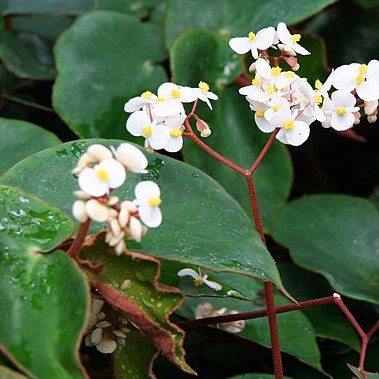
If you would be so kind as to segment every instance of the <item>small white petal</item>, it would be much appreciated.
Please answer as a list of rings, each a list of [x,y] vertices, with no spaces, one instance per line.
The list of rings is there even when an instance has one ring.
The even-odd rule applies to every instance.
[[[245,37],[234,37],[236,38],[232,38],[229,42],[229,46],[238,54],[244,54],[248,52],[250,50],[251,46],[251,42],[249,38]]]
[[[204,282],[207,286],[215,290],[216,291],[218,291],[222,289],[222,287],[219,283],[205,279]]]
[[[104,146],[99,144],[96,144],[89,146],[86,152],[88,154],[92,161],[96,162],[100,162],[106,159],[110,159],[112,158],[112,154],[110,150]]]
[[[108,217],[109,214],[108,209],[105,205],[101,204],[96,200],[92,199],[86,202],[86,211],[89,217],[93,220],[97,222],[103,222],[107,221]]]
[[[117,344],[114,340],[108,339],[102,339],[100,343],[96,345],[97,350],[102,353],[105,354],[109,354],[113,353],[116,349],[117,348]]]
[[[359,72],[359,67],[360,65],[356,63],[353,63],[349,65],[343,65],[339,67],[334,71],[333,78],[333,86],[337,89],[341,89],[346,90],[350,92],[356,87],[354,83],[357,76]]]
[[[78,184],[82,191],[92,196],[98,197],[103,195],[109,192],[109,188],[107,183],[100,181],[94,169],[90,168],[85,168],[79,175],[78,180]]]
[[[344,131],[352,127],[354,123],[355,119],[355,116],[351,113],[347,113],[340,115],[333,113],[330,119],[330,124],[332,128],[338,131]]]
[[[269,48],[273,43],[275,36],[275,32],[276,34],[274,27],[267,27],[257,32],[256,37],[256,44],[257,48],[261,50],[265,50]]]
[[[181,277],[186,276],[190,276],[195,279],[201,278],[200,277],[200,276],[195,270],[188,268],[186,268],[181,270],[176,274]]]
[[[145,206],[141,206],[139,207],[139,211],[140,217],[143,223],[147,226],[153,228],[157,227],[161,224],[162,220],[162,215],[161,211],[159,207],[152,207],[147,205]]]
[[[379,99],[379,85],[374,82],[366,81],[356,87],[357,94],[362,100],[367,101],[374,101]]]
[[[159,186],[155,183],[151,181],[143,181],[139,183],[138,183],[135,188],[135,195],[137,199],[137,203],[139,200],[146,201],[150,197],[160,197],[160,190]]]
[[[137,173],[145,173],[147,172],[146,168],[148,164],[148,161],[144,154],[136,147],[131,144],[127,143],[122,143],[117,149],[115,153],[116,159],[124,165],[128,171],[131,171]]]
[[[73,215],[78,221],[82,223],[88,220],[88,216],[86,210],[86,204],[85,202],[81,200],[78,200],[74,202],[72,211]]]
[[[130,235],[131,239],[132,239],[138,243],[141,242],[142,237],[144,233],[142,224],[141,223],[137,218],[133,217],[130,218],[129,227]]]
[[[102,169],[106,171],[108,175],[107,185],[112,189],[120,187],[124,182],[126,178],[126,174],[124,166],[121,163],[114,159],[109,159],[102,161],[99,165],[95,166],[95,169]]]
[[[183,139],[181,136],[175,137],[170,136],[170,137],[164,149],[165,150],[169,152],[177,152],[181,150],[183,146]]]
[[[151,125],[152,122],[147,114],[143,111],[137,111],[133,113],[129,116],[129,117],[126,124],[126,128],[132,135],[137,136],[142,136],[143,134],[143,128],[147,126]]]
[[[167,143],[169,138],[170,138],[170,131],[165,125],[161,124],[158,124],[152,127],[152,134],[151,136],[147,138],[149,145],[155,150],[159,150],[164,148]]]

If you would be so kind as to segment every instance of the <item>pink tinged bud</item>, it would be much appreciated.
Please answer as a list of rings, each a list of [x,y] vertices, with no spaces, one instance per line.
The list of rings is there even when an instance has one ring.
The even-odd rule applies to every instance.
[[[356,125],[360,123],[360,120],[361,116],[360,112],[354,112],[353,114],[355,118],[354,123],[354,125]]]
[[[211,135],[211,131],[208,124],[203,120],[199,119],[198,119],[196,123],[196,127],[197,129],[200,133],[201,137],[205,138]]]
[[[287,63],[292,69],[297,65],[298,65],[298,62],[296,57],[292,56],[290,57],[289,57],[285,59]]]

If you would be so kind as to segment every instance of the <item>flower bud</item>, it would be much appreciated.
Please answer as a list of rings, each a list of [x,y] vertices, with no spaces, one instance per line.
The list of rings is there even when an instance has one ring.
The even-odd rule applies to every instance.
[[[209,136],[211,134],[211,130],[210,130],[209,126],[204,120],[198,119],[196,123],[196,127],[197,129],[200,133],[201,137],[205,138]]]
[[[110,159],[112,158],[112,154],[110,150],[104,146],[99,144],[96,144],[89,146],[86,152],[90,158],[92,162],[100,163],[102,161],[106,159]]]
[[[88,219],[88,215],[86,211],[86,204],[85,202],[81,200],[78,200],[74,202],[72,211],[73,215],[79,222],[83,223],[87,221]]]
[[[377,115],[371,115],[367,117],[367,121],[370,123],[375,123],[377,120]]]
[[[86,210],[89,217],[93,220],[99,222],[103,222],[107,221],[109,214],[108,209],[105,205],[101,204],[96,200],[94,199],[90,199],[86,204]]]

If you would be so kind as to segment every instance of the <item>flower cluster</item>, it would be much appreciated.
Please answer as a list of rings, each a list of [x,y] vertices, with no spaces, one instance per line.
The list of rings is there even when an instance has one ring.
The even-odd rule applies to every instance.
[[[161,204],[160,191],[158,185],[151,181],[144,181],[137,184],[135,188],[135,199],[131,201],[127,200],[120,202],[118,196],[110,196],[111,191],[123,185],[128,171],[136,173],[146,173],[148,162],[144,154],[136,147],[127,143],[123,143],[116,149],[111,150],[99,144],[91,145],[80,158],[77,165],[72,172],[78,176],[78,183],[81,190],[74,193],[79,199],[73,203],[73,215],[78,221],[83,223],[90,219],[97,222],[105,222],[110,225],[106,236],[106,242],[111,246],[115,247],[116,254],[120,255],[125,249],[125,238],[140,242],[149,227],[157,227],[161,224],[162,216],[159,206]]]
[[[212,304],[208,302],[205,302],[198,305],[195,310],[195,318],[198,319],[227,315],[237,314],[238,312],[235,310],[230,310],[225,307],[218,309],[214,308]],[[239,321],[234,321],[222,323],[215,325],[220,329],[232,333],[238,333],[242,331],[245,327],[245,320],[237,320]]]
[[[301,34],[291,34],[285,24],[281,21],[276,29],[272,27],[264,28],[256,33],[250,32],[248,36],[232,38],[229,43],[230,47],[238,54],[244,54],[250,51],[255,61],[250,67],[250,71],[256,73],[250,85],[241,88],[238,92],[246,97],[252,111],[255,111],[255,121],[259,129],[264,132],[269,133],[278,128],[277,139],[286,144],[297,146],[305,142],[310,134],[310,124],[317,120],[321,122],[323,127],[343,131],[350,128],[360,120],[360,106],[356,106],[359,101],[370,123],[376,121],[379,93],[379,61],[373,60],[366,64],[354,63],[342,66],[333,71],[323,85],[318,79],[314,88],[304,79],[295,73],[299,68],[296,56],[311,54],[298,43],[301,38]],[[278,66],[281,61],[287,62],[291,69],[287,71]],[[280,55],[269,56],[269,48],[282,51]],[[333,86],[336,90],[328,95]]]
[[[159,87],[156,95],[149,91],[144,92],[139,96],[131,99],[125,104],[124,109],[127,112],[132,113],[127,120],[126,127],[129,132],[135,136],[143,136],[145,139],[145,146],[157,150],[163,149],[169,152],[177,152],[183,147],[183,140],[182,135],[185,129],[183,124],[187,116],[183,104],[195,102],[199,100],[206,102],[208,106],[212,109],[210,100],[217,100],[218,96],[209,91],[209,87],[207,83],[200,81],[198,88],[185,87],[169,82],[164,83]],[[200,121],[197,126],[202,137],[208,137],[211,132],[207,124]]]
[[[125,340],[130,330],[126,326],[128,322],[125,318],[120,318],[115,322],[107,320],[107,316],[102,309],[105,302],[103,300],[94,298],[91,302],[90,315],[86,333],[85,342],[86,346],[91,347],[95,345],[98,351],[104,354],[110,354],[114,352],[119,344],[125,347]]]

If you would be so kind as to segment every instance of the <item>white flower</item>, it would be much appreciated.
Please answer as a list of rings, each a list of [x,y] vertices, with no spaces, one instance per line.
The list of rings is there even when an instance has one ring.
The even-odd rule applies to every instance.
[[[333,78],[333,85],[336,89],[343,90],[350,92],[356,89],[357,94],[363,101],[373,101],[379,99],[379,60],[372,60],[367,64],[362,64],[354,63],[347,65],[340,66],[335,70]]]
[[[355,121],[355,117],[353,113],[359,111],[359,107],[355,107],[356,100],[354,96],[349,91],[339,90],[332,93],[331,98],[325,97],[324,102],[322,108],[327,117],[326,121],[321,124],[325,127],[331,127],[338,131],[343,131],[348,129],[352,127]]]
[[[163,98],[167,100],[171,99],[185,103],[194,102],[196,99],[196,95],[191,91],[189,87],[182,87],[170,82],[167,82],[160,85],[157,92],[159,97]]]
[[[138,208],[139,215],[142,221],[146,226],[151,227],[157,227],[161,224],[162,220],[162,215],[159,206],[162,201],[160,197],[160,190],[157,184],[151,181],[144,181],[137,184],[135,188],[135,193],[136,199],[134,201]]]
[[[118,188],[124,183],[126,176],[125,170],[121,163],[120,163],[114,159],[106,159],[96,165],[92,168],[88,167],[81,171],[78,178],[78,184],[82,191],[92,196],[98,197],[109,193],[110,189]]]
[[[265,50],[269,48],[274,42],[275,36],[275,30],[272,26],[261,30],[256,33],[250,32],[247,37],[238,37],[232,38],[229,42],[229,46],[238,54],[245,54],[250,50],[253,57],[256,59],[258,58],[258,50]]]
[[[144,154],[136,147],[131,144],[127,143],[122,143],[114,152],[115,158],[121,163],[122,163],[127,170],[136,173],[145,173],[147,172],[146,168],[148,164],[148,161]]]
[[[149,91],[146,91],[141,94],[141,96],[135,97],[131,99],[125,104],[124,109],[125,112],[132,113],[141,109],[146,105],[150,104],[154,104],[157,100],[157,96],[153,94],[153,93]]]
[[[165,120],[165,125],[169,128],[170,132],[170,136],[168,142],[163,149],[169,152],[177,152],[182,148],[183,144],[183,139],[182,135],[185,128],[183,125],[184,120],[186,119],[186,115],[180,115],[176,116],[171,116]]]
[[[285,23],[281,22],[280,22],[277,27],[277,34],[279,39],[285,46],[284,45],[284,50],[289,52],[293,51],[299,54],[304,55],[308,55],[311,53],[310,52],[300,45],[297,43],[301,40],[301,36],[300,34],[296,34],[292,35],[289,31]]]
[[[156,122],[150,120],[149,116],[143,111],[136,111],[130,115],[127,121],[126,128],[132,135],[137,136],[142,136],[146,138],[145,145],[151,147],[156,150],[162,149],[166,145],[170,135],[169,129],[165,125],[161,124],[157,124]]]
[[[209,86],[206,82],[200,81],[198,85],[198,88],[192,88],[190,89],[195,97],[195,99],[198,99],[205,102],[212,111],[212,106],[209,100],[209,99],[214,100],[218,100],[218,96],[212,92],[209,91]]]
[[[310,129],[308,124],[302,121],[297,121],[296,119],[299,112],[295,112],[291,113],[291,108],[283,106],[272,118],[270,122],[281,129],[275,137],[283,143],[288,144],[295,146],[298,146],[305,142],[309,136],[310,132]]]
[[[208,275],[204,274],[203,276],[199,268],[199,273],[198,273],[192,269],[187,268],[181,270],[176,274],[181,277],[186,276],[191,276],[194,280],[193,282],[194,286],[198,287],[204,284],[216,291],[222,290],[222,286],[220,284],[213,281],[207,280]]]

